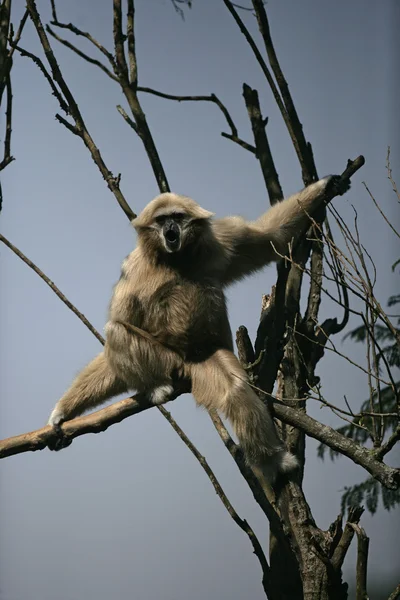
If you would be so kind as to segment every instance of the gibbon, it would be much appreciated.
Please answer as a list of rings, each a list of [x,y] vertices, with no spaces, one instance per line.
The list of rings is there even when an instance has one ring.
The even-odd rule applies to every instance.
[[[123,261],[120,279],[114,289],[109,309],[105,349],[77,377],[52,411],[48,423],[58,429],[61,423],[99,405],[111,397],[132,389],[143,394],[155,405],[167,401],[172,392],[172,374],[176,372],[191,379],[193,396],[198,404],[221,413],[230,421],[249,464],[265,473],[272,483],[278,472],[289,471],[297,466],[295,457],[285,450],[267,407],[248,384],[246,373],[233,353],[233,343],[223,288],[287,254],[290,243],[301,235],[310,223],[309,215],[335,195],[341,195],[349,189],[350,183],[339,176],[328,176],[289,198],[276,204],[253,223],[236,216],[218,219],[190,198],[172,193],[163,193],[150,202],[132,223],[138,234],[137,248]]]

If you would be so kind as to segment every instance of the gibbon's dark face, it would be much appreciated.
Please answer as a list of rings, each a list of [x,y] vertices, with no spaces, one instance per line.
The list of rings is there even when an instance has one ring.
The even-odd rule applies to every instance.
[[[185,243],[190,226],[191,220],[184,212],[173,212],[166,214],[160,214],[155,217],[155,225],[159,233],[164,249],[169,253],[179,252]]]

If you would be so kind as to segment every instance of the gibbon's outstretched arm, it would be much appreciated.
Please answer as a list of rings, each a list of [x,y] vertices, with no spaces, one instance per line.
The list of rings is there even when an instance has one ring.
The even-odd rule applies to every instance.
[[[272,261],[279,260],[280,256],[288,253],[288,246],[293,240],[297,240],[305,231],[310,223],[310,218],[318,207],[323,203],[325,198],[329,199],[334,196],[343,194],[350,188],[350,180],[343,180],[339,175],[330,175],[308,186],[298,193],[277,203],[255,221],[247,223],[242,217],[231,217],[215,220],[212,225],[215,236],[224,248],[228,258],[228,264],[223,279],[223,284],[228,285],[241,278],[263,267]]]
[[[55,406],[48,420],[48,424],[54,426],[60,425],[64,421],[72,419],[89,409],[93,408],[103,403],[108,399],[119,394],[125,393],[128,389],[126,384],[114,374],[107,362],[103,351],[89,363],[79,374],[75,379],[70,387]]]

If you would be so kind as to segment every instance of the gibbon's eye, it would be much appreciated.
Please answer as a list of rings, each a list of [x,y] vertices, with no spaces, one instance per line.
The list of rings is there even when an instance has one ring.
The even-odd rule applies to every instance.
[[[160,215],[155,218],[156,223],[160,225],[164,224],[164,223],[166,220],[167,216],[165,215]]]
[[[176,221],[181,221],[185,218],[185,214],[183,213],[175,212],[177,213],[174,213],[170,216]]]

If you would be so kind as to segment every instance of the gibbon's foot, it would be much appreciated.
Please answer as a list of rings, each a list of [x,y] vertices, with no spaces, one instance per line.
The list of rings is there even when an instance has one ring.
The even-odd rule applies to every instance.
[[[149,399],[152,404],[156,405],[160,405],[166,402],[169,398],[174,390],[172,386],[168,384],[162,385],[155,388],[149,393]]]
[[[339,175],[331,175],[326,178],[326,188],[325,190],[328,197],[332,197],[340,195],[344,195],[350,188],[351,184],[349,179],[344,179]]]
[[[61,423],[57,423],[52,425],[54,434],[54,436],[48,443],[48,448],[52,451],[58,451],[64,449],[72,444],[72,439],[66,437],[62,429]]]

